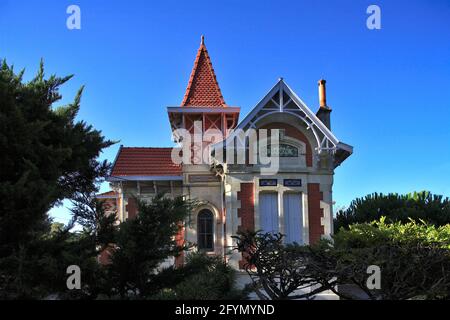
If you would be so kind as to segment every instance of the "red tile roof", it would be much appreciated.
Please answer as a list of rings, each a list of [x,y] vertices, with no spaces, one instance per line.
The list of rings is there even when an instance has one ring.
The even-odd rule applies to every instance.
[[[182,176],[182,169],[181,165],[174,164],[171,159],[171,153],[173,148],[154,148],[132,147],[121,147],[119,151],[111,173],[111,177],[124,176]]]
[[[190,106],[203,107],[226,107],[226,105],[216,78],[208,52],[204,43],[203,35],[201,44],[197,54],[183,101],[181,105],[186,107]]]

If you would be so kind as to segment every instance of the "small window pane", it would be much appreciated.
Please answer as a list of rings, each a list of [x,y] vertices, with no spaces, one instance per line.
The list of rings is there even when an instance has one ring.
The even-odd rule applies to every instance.
[[[286,144],[279,144],[278,147],[273,147],[274,151],[274,155],[278,153],[279,157],[298,157],[299,153],[297,148],[293,146]],[[269,157],[271,156],[272,148],[271,144],[270,146],[269,144],[267,152]]]

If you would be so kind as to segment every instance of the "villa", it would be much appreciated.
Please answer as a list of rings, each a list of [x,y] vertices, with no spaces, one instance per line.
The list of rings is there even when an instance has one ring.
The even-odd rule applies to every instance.
[[[240,107],[227,105],[220,89],[203,37],[181,105],[168,107],[167,112],[175,143],[187,145],[189,140],[188,149],[168,147],[162,148],[121,146],[115,159],[109,180],[112,191],[98,196],[109,201],[121,221],[135,217],[138,213],[135,197],[143,200],[152,198],[156,193],[163,192],[170,196],[184,195],[202,202],[178,236],[177,241],[188,241],[197,245],[196,250],[223,256],[232,267],[242,270],[243,260],[239,253],[229,254],[229,247],[233,245],[232,236],[243,229],[274,231],[285,234],[285,241],[309,244],[333,234],[332,195],[334,170],[353,153],[353,147],[339,140],[331,131],[331,108],[326,104],[326,80],[318,81],[319,105],[314,113],[296,94],[283,79],[279,79],[248,114],[240,121]],[[273,163],[261,162],[259,145],[267,145],[267,154],[273,161],[276,154],[274,170],[269,170]],[[184,259],[182,255],[175,260],[176,265],[182,264]],[[204,137],[199,144],[192,143],[198,136]],[[209,132],[214,132],[214,138],[205,139]],[[192,136],[192,141],[186,138],[186,132]],[[192,151],[187,157],[186,150]],[[271,139],[276,136],[277,142]]]

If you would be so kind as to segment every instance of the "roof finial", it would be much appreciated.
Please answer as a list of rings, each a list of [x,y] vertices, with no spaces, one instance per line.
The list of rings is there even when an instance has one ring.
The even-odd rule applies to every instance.
[[[201,35],[201,45],[204,45],[204,35]]]

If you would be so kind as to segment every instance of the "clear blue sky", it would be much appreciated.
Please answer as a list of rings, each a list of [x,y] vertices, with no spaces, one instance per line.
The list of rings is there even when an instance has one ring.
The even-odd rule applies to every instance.
[[[375,191],[404,193],[424,189],[450,196],[450,0],[366,1],[245,1],[239,0],[127,1],[59,0],[33,1],[1,0],[0,5],[0,55],[19,68],[26,68],[28,80],[35,74],[41,56],[45,59],[47,74],[75,74],[75,78],[63,88],[64,103],[70,101],[82,83],[86,85],[79,117],[101,129],[107,138],[119,140],[126,146],[171,146],[170,130],[165,107],[179,105],[183,97],[200,39],[203,33],[227,104],[241,106],[241,120],[281,76],[314,111],[317,106],[317,79],[327,78],[328,102],[333,109],[332,128],[339,139],[354,146],[354,153],[335,173],[334,198],[338,206],[347,205],[353,199]],[[382,30],[366,29],[366,9],[372,3],[381,7]],[[66,9],[72,3],[81,7],[81,30],[67,30],[66,25]],[[106,150],[102,156],[112,161],[118,149],[118,144]],[[52,212],[62,221],[68,220],[63,208]]]

